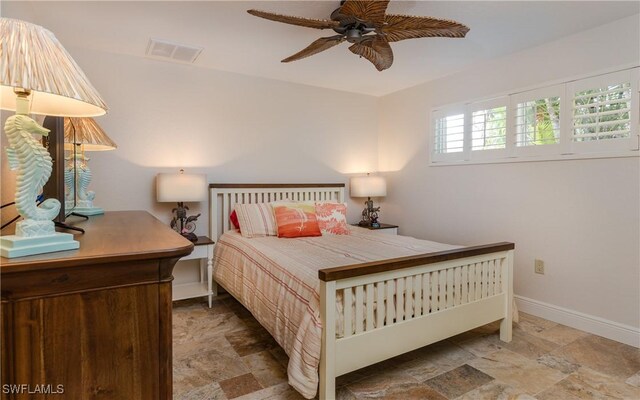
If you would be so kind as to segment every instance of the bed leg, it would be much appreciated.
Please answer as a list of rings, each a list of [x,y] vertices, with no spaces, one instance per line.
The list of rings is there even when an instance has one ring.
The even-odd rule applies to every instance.
[[[324,282],[320,280],[320,292],[322,331],[321,354],[319,373],[319,400],[333,400],[336,398],[335,389],[335,343],[336,339],[335,330],[336,290],[336,285],[335,281]]]
[[[503,264],[503,283],[506,295],[505,308],[505,317],[500,324],[500,340],[506,342],[510,342],[512,338],[513,310],[513,250],[509,250]]]

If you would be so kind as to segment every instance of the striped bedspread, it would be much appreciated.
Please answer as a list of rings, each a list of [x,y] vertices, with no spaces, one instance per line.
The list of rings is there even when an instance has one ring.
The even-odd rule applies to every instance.
[[[289,383],[306,398],[314,397],[317,390],[322,328],[320,313],[318,270],[326,268],[428,253],[461,247],[400,236],[392,235],[351,226],[352,235],[314,237],[290,239],[280,239],[274,236],[245,239],[236,230],[225,233],[216,243],[214,257],[214,279],[245,306],[283,348],[290,358],[288,369]],[[341,332],[341,320],[336,331]]]

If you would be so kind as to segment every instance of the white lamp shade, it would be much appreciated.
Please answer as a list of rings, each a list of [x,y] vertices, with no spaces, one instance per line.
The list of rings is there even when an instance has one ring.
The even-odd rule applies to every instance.
[[[200,202],[207,199],[207,192],[206,175],[202,174],[170,173],[162,173],[157,175],[156,181],[157,197],[157,202]]]
[[[351,197],[382,197],[386,196],[386,182],[384,178],[379,176],[363,176],[359,177],[353,177],[350,181],[350,191]]]

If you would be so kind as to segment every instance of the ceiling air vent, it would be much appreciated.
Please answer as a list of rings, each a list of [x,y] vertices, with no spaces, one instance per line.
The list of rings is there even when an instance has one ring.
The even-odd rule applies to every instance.
[[[160,59],[167,61],[172,61],[182,63],[194,63],[198,56],[199,56],[203,49],[202,47],[190,46],[164,40],[150,38],[147,48],[146,56],[151,58]]]

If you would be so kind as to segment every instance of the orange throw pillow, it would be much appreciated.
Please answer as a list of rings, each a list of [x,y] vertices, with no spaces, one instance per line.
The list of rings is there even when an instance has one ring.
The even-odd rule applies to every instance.
[[[345,203],[330,203],[316,203],[315,205],[316,215],[320,229],[323,234],[346,235],[351,234],[348,226],[346,217],[347,207]]]
[[[290,238],[314,236],[322,236],[316,216],[315,209],[315,205],[311,204],[297,203],[272,203],[277,226],[278,238]]]

